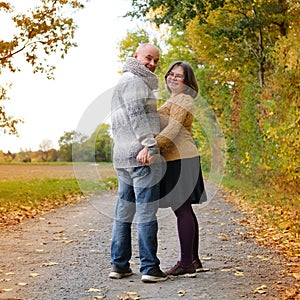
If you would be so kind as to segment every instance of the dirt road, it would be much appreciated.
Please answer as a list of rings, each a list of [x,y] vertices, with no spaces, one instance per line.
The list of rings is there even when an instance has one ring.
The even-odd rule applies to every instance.
[[[270,249],[262,248],[247,235],[247,230],[239,224],[238,220],[241,215],[232,205],[225,202],[220,192],[204,207],[194,206],[200,224],[200,255],[204,265],[209,271],[197,274],[197,278],[180,278],[153,284],[142,283],[140,279],[136,235],[133,239],[133,248],[132,267],[135,275],[119,280],[107,279],[110,268],[110,245],[112,218],[116,196],[114,192],[106,192],[98,196],[66,207],[54,210],[38,218],[25,221],[20,225],[1,231],[0,258],[0,299],[45,300],[139,299],[143,300],[199,299],[225,300],[246,299],[283,299],[281,293],[290,285],[295,284],[295,278],[288,276],[283,264],[285,260]],[[159,254],[162,269],[166,269],[174,265],[178,258],[178,244],[175,218],[168,208],[159,211]]]

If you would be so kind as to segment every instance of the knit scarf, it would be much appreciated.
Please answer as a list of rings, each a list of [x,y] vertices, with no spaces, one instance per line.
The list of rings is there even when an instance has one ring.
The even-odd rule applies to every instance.
[[[158,87],[158,79],[156,75],[143,65],[140,63],[134,58],[128,58],[125,63],[124,68],[123,66],[122,72],[130,72],[140,77],[150,86],[151,90],[156,90]]]

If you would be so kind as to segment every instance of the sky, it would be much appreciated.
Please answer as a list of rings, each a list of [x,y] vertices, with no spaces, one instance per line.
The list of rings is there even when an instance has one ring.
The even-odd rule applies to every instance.
[[[74,15],[78,27],[74,37],[79,47],[72,48],[64,60],[57,59],[55,75],[55,80],[48,80],[43,74],[33,74],[29,65],[21,65],[22,71],[15,74],[10,74],[5,77],[1,76],[1,83],[11,80],[13,84],[9,94],[11,100],[1,103],[5,108],[7,114],[24,120],[23,124],[18,125],[19,137],[6,135],[0,132],[0,150],[15,152],[29,150],[36,151],[40,149],[40,144],[45,140],[49,140],[53,143],[53,147],[58,149],[58,140],[66,132],[79,129],[82,119],[90,118],[91,109],[95,115],[99,109],[100,119],[105,119],[108,112],[107,107],[102,109],[100,102],[94,107],[95,99],[99,99],[114,87],[119,77],[118,72],[119,68],[117,43],[126,36],[127,31],[131,31],[137,28],[137,23],[127,18],[121,18],[130,8],[131,0],[118,0],[108,1],[90,0],[86,5],[85,9]],[[38,2],[31,0],[26,0],[27,5]],[[5,25],[8,33],[9,26]],[[0,23],[2,29],[4,25]],[[0,34],[0,39],[4,38]],[[1,18],[4,23],[5,19]]]

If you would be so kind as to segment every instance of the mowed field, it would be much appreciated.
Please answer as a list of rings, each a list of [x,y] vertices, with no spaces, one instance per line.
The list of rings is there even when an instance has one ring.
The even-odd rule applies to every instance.
[[[0,181],[13,181],[49,178],[79,178],[96,180],[102,178],[116,177],[116,174],[111,164],[84,164],[80,165],[66,164],[0,164]]]

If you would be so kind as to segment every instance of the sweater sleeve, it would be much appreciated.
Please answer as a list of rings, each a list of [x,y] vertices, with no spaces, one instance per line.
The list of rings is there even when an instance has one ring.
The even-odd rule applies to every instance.
[[[167,118],[167,126],[156,136],[156,140],[159,148],[167,148],[172,142],[183,128],[183,125],[188,113],[192,108],[192,102],[183,94],[179,97],[177,96],[176,100],[172,98],[169,103],[170,107],[170,111],[169,116],[160,115],[161,118]]]
[[[159,123],[158,117],[156,120],[151,119],[157,117],[156,108],[156,100],[154,96],[149,88],[143,80],[138,78],[139,79],[130,80],[124,87],[123,93],[124,97],[124,104],[127,111],[131,129],[135,135],[140,144],[144,147],[148,147],[150,149],[150,153],[153,154],[158,153],[157,143],[154,137],[154,133],[155,134],[151,128],[150,122],[155,122]]]

